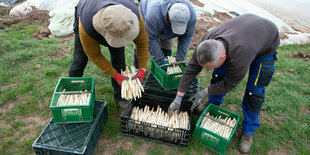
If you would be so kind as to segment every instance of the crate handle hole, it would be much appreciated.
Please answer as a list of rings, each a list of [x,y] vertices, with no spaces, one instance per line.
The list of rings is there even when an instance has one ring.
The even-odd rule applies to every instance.
[[[230,115],[222,111],[218,110],[218,112],[222,114],[227,116],[228,118]]]
[[[71,83],[84,83],[86,81],[82,80],[77,80],[79,81],[71,81]]]

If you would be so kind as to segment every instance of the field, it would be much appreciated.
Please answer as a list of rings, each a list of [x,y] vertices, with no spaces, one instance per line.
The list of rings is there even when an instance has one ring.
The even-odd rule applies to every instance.
[[[29,22],[17,22],[8,26],[4,26],[0,30],[0,132],[0,154],[34,154],[31,144],[40,133],[52,116],[49,107],[54,89],[60,77],[66,77],[73,52],[73,37],[61,38],[44,38],[40,40],[33,36],[38,27],[46,27],[46,23],[27,21]],[[260,116],[261,126],[255,132],[252,154],[310,154],[310,60],[310,45],[291,45],[278,48],[278,60],[275,65],[276,71],[270,84],[267,88],[265,102]],[[103,100],[108,102],[108,109],[109,119],[102,129],[102,134],[95,149],[95,154],[215,154],[196,139],[191,139],[188,147],[177,147],[122,135],[120,125],[120,109],[113,99],[113,92],[109,77],[101,72],[90,60],[83,76],[95,76],[96,100]],[[243,119],[241,104],[246,82],[246,78],[224,98],[224,103],[222,107],[239,114]],[[237,149],[240,138],[242,125],[240,121],[236,132],[227,150],[227,154],[240,154]],[[210,83],[211,72],[205,70],[198,75],[201,81],[201,88],[206,88]],[[126,64],[131,67],[133,59],[133,42],[126,47]],[[109,53],[107,48],[102,47],[102,52],[109,60]],[[193,51],[188,51],[187,60],[191,57]],[[150,60],[147,67],[150,72]],[[195,116],[193,123],[197,120],[198,116]]]

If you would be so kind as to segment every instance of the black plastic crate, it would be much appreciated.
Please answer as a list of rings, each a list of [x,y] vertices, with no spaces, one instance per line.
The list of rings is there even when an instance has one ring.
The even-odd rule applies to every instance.
[[[107,120],[108,116],[107,109],[107,103],[103,101],[95,101],[94,114],[94,120],[91,122],[83,123],[61,124],[55,124],[53,117],[38,138],[34,142],[32,146],[36,154],[40,155],[45,154],[57,155],[61,154],[83,154],[88,155],[92,154],[94,150],[101,133],[101,129],[103,124]]]
[[[149,94],[161,96],[171,98],[175,98],[175,97],[177,93],[177,89],[173,89],[169,90],[164,89],[156,79],[150,71],[143,84],[144,90],[144,94],[149,95]],[[196,78],[192,83],[189,88],[188,90],[185,94],[183,98],[184,100],[188,99],[192,96],[195,95],[196,92],[200,90],[200,79],[198,78]]]
[[[193,102],[187,101],[183,101],[181,105],[181,111],[187,111],[189,115],[189,121],[187,129],[181,128],[172,128],[145,122],[143,122],[131,119],[130,117],[133,107],[138,106],[139,108],[143,108],[147,105],[155,110],[156,110],[158,105],[162,108],[163,111],[167,112],[170,104],[173,100],[170,98],[161,97],[157,97],[143,96],[143,97],[135,101],[133,99],[121,113],[121,123],[122,133],[127,134],[125,135],[133,136],[149,140],[151,140],[167,144],[176,145],[187,146],[190,136],[191,123],[192,119],[192,114],[190,108]]]

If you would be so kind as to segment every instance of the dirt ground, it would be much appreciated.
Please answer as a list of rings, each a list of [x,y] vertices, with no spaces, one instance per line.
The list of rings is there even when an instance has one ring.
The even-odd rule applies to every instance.
[[[296,58],[306,61],[310,62],[310,54],[305,54],[301,52],[299,52],[292,55],[294,56],[292,57]]]
[[[48,11],[42,10],[36,10],[31,12],[25,16],[23,17],[9,17],[9,12],[15,5],[12,6],[8,7],[1,7],[0,10],[0,29],[8,28],[13,25],[17,23],[44,23],[42,24],[47,26],[45,27],[38,27],[36,32],[32,35],[37,39],[48,38],[52,38],[54,37],[51,33],[47,27],[49,23],[48,19],[49,19]],[[194,38],[190,47],[190,49],[194,49],[208,31],[211,28],[220,24],[219,22],[218,22],[213,18],[208,15],[210,14],[205,13],[200,16],[197,21],[195,31]],[[229,15],[223,13],[215,12],[215,13],[214,17],[218,19],[223,22],[231,18]],[[192,3],[198,6],[202,7],[205,5],[197,0],[190,0]],[[70,35],[70,36],[64,38],[64,41],[72,40],[74,39],[74,35]]]

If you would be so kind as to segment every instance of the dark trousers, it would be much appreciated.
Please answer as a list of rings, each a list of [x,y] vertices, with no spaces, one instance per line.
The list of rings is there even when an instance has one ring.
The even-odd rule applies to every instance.
[[[84,52],[83,47],[80,40],[78,25],[78,18],[76,14],[75,15],[74,30],[75,34],[74,47],[74,53],[73,58],[70,64],[68,76],[71,77],[82,77],[83,73],[88,61],[88,57],[87,56]],[[125,70],[125,65],[126,67],[125,60],[125,47],[118,48],[114,48],[109,45],[105,46],[108,47],[110,54],[110,60],[112,64],[113,67],[120,73],[121,70]],[[112,85],[114,89],[114,99],[117,100],[121,99],[121,89],[117,81],[112,78],[111,79]]]
[[[133,64],[135,68],[140,68],[138,66],[138,62],[136,54],[136,47],[134,50],[134,60]],[[167,56],[171,56],[172,54],[172,50],[163,49],[162,47],[162,50],[164,54],[165,58]]]

